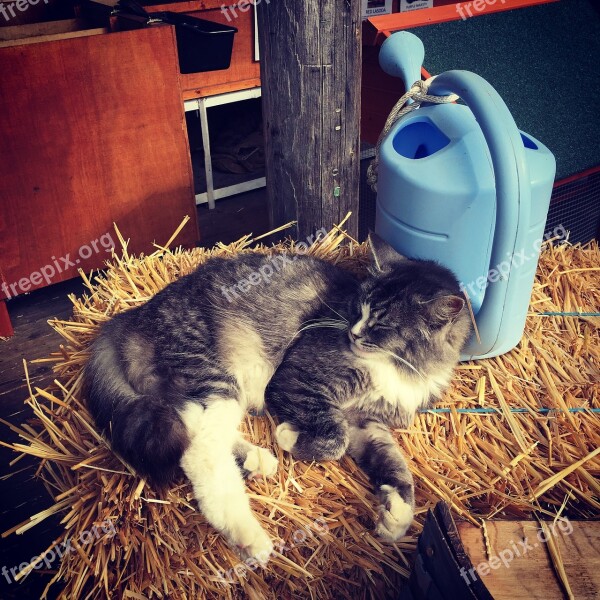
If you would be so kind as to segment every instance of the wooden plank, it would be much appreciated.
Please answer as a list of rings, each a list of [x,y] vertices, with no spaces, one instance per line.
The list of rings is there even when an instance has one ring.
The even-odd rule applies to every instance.
[[[88,271],[102,266],[109,255],[99,241],[114,235],[113,223],[117,223],[124,236],[131,239],[130,251],[136,253],[153,251],[153,242],[165,243],[186,214],[192,218],[175,243],[191,246],[198,237],[191,165],[179,80],[174,29],[166,27],[57,41],[0,50],[0,140],[0,252],[6,282],[15,285],[20,293],[48,284],[31,274],[54,267],[50,280],[55,283],[78,275],[78,267]],[[69,263],[62,261],[69,254]]]
[[[8,311],[6,303],[4,300],[0,300],[0,340],[11,337],[14,333],[14,331]],[[6,284],[6,279],[2,271],[1,264],[0,266],[0,286]]]
[[[85,30],[73,31],[44,35],[4,41],[0,41],[0,48],[4,48],[49,42],[97,35],[104,34],[109,32],[108,28],[94,28]]]
[[[261,62],[262,97],[265,127],[268,194],[272,226],[277,226],[292,220],[298,220],[295,236],[303,240],[321,227],[329,228],[342,220],[349,210],[355,215],[346,225],[351,235],[356,237],[358,227],[359,145],[361,44],[360,39],[360,2],[311,1],[298,3],[290,0],[258,4]]]
[[[390,76],[383,71],[379,64],[379,47],[365,46],[363,50],[361,98],[361,140],[375,145],[384,126],[390,111],[405,91],[403,82],[399,78]]]
[[[81,283],[65,282],[8,302],[11,317],[15,325],[15,335],[10,341],[0,341],[0,417],[17,425],[22,425],[33,416],[31,409],[23,404],[28,392],[24,379],[22,357],[30,360],[44,357],[57,349],[62,340],[47,324],[47,319],[53,317],[65,317],[71,312],[72,306],[66,295],[71,292],[81,294],[83,287]],[[3,467],[0,483],[0,515],[1,531],[27,519],[33,514],[49,507],[52,501],[41,480],[33,476],[40,461],[27,459],[21,460],[11,467],[9,463],[17,457],[17,453],[0,446],[0,463]],[[31,559],[32,555],[48,547],[60,532],[59,522],[61,517],[51,518],[22,535],[12,535],[0,542],[0,563],[9,569]],[[50,575],[36,575],[29,577],[22,584],[10,583],[3,576],[0,586],[0,597],[4,600],[18,600],[26,598],[40,598],[44,587],[50,579]],[[46,387],[54,378],[51,363],[34,364],[30,362],[28,367],[32,385]],[[0,425],[0,438],[5,443],[24,441],[4,425]],[[8,478],[8,473],[17,473]]]
[[[481,579],[495,600],[546,600],[565,597],[550,562],[547,545],[536,521],[487,521],[486,526],[493,555],[497,560],[487,556],[482,530],[464,522],[458,524],[461,540],[475,569],[474,576]],[[600,597],[600,521],[561,521],[554,528],[554,538],[559,547],[568,580],[576,600],[594,600]],[[473,579],[471,574],[465,573],[465,577]]]
[[[225,82],[218,84],[213,84],[209,86],[199,86],[192,89],[184,89],[182,92],[183,101],[197,99],[203,97],[207,97],[229,92],[240,91],[260,87],[261,84],[260,77],[251,79],[246,79],[233,82]],[[186,75],[181,75],[182,79],[186,77]]]
[[[9,25],[0,28],[0,41],[4,41],[69,32],[82,30],[86,28],[86,24],[85,20],[79,19],[68,19],[66,20],[54,21],[13,26]]]
[[[162,4],[156,4],[144,7],[147,12],[169,11],[182,13],[187,12],[219,8],[235,4],[235,2],[223,2],[223,0],[186,0],[188,1],[166,3]],[[93,4],[98,4],[110,7],[114,7],[119,0],[92,0]],[[144,5],[146,3],[142,2],[140,4]]]
[[[204,2],[178,2],[171,4],[149,6],[144,8],[150,13],[162,11],[169,11],[188,14],[194,17],[207,20],[225,25],[236,27],[239,31],[235,34],[230,66],[228,69],[185,74],[181,74],[181,84],[184,100],[210,96],[223,93],[242,90],[260,86],[260,67],[259,62],[254,60],[254,12],[251,6],[248,10],[243,11],[238,8],[228,9],[229,4],[216,0],[208,0]]]
[[[7,308],[5,300],[0,300],[0,338],[7,338],[11,337],[14,333],[14,331]]]
[[[235,2],[223,2],[223,0],[189,0],[187,1],[159,4],[152,6],[147,6],[145,7],[148,12],[166,11],[181,12],[189,12],[201,10],[207,10],[219,8],[236,4]]]

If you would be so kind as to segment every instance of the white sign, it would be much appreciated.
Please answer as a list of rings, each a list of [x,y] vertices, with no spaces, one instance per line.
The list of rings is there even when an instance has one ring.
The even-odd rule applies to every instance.
[[[400,0],[400,11],[404,12],[421,9],[429,8],[433,8],[433,0]]]
[[[362,17],[368,17],[386,14],[390,14],[392,11],[392,0],[362,0]]]

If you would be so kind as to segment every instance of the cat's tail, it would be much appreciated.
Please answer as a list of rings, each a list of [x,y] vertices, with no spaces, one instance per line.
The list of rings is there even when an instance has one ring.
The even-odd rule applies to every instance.
[[[90,358],[84,370],[84,391],[88,407],[97,425],[110,442],[113,450],[139,474],[158,486],[166,485],[176,474],[180,460],[188,444],[187,431],[176,409],[167,398],[156,397],[152,394],[137,392],[124,371],[126,363],[120,353],[117,340],[123,336],[113,334],[120,324],[109,322],[92,345]]]

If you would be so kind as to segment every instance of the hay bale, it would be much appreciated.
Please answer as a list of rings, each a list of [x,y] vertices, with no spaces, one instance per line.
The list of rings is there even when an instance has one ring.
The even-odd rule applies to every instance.
[[[416,480],[417,518],[408,536],[396,544],[381,543],[372,533],[376,502],[366,478],[350,459],[323,464],[298,463],[275,447],[270,417],[247,417],[244,428],[252,442],[275,449],[281,464],[276,480],[248,482],[252,506],[266,530],[281,541],[280,550],[266,570],[247,568],[198,512],[189,482],[182,480],[160,494],[119,460],[96,431],[81,394],[81,370],[98,326],[120,311],[145,302],[167,284],[195,269],[213,255],[225,256],[243,252],[271,252],[263,246],[251,249],[249,235],[235,243],[210,249],[159,251],[147,257],[131,257],[122,238],[123,250],[93,282],[84,276],[89,293],[82,298],[73,298],[73,319],[49,321],[66,342],[51,358],[57,378],[49,390],[31,389],[27,402],[35,414],[32,423],[15,427],[25,443],[10,446],[16,451],[39,457],[39,472],[55,502],[50,508],[9,531],[25,531],[53,513],[61,513],[64,530],[56,543],[71,539],[76,551],[65,554],[54,579],[66,582],[60,598],[338,598],[383,597],[408,575],[409,562],[426,510],[443,498],[458,515],[476,524],[490,518],[553,515],[560,509],[573,518],[599,516],[600,414],[588,410],[572,413],[567,408],[599,408],[600,353],[598,317],[540,316],[544,312],[596,312],[600,306],[598,245],[546,247],[542,253],[524,338],[518,348],[502,357],[463,364],[439,407],[448,411],[420,414],[410,429],[396,431]],[[365,244],[341,244],[346,238],[338,227],[308,251],[361,274],[369,261]],[[109,522],[115,534],[106,533],[85,544],[79,534]],[[293,241],[278,244],[277,250],[296,252]],[[460,412],[472,408],[487,410],[477,413]]]

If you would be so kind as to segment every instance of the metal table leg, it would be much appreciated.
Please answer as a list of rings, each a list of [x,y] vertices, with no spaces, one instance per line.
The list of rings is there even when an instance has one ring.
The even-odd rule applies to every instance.
[[[207,194],[209,209],[215,209],[215,204],[213,179],[212,170],[212,163],[210,149],[210,145],[208,121],[206,102],[206,98],[200,98],[197,100],[200,118],[203,143],[205,172],[206,176]]]

